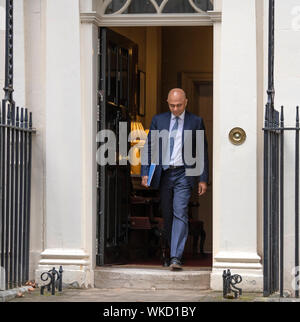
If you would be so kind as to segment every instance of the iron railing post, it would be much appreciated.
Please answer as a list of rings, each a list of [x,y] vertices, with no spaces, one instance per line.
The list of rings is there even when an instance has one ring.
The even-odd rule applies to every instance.
[[[283,297],[284,281],[284,130],[281,130],[280,133],[280,297]],[[285,107],[281,106],[280,127],[280,128],[284,129],[284,108]]]
[[[273,237],[274,251],[274,292],[277,292],[279,288],[279,132],[276,130],[274,133],[274,162],[275,171],[274,172],[275,176],[274,181],[274,186],[275,192],[273,197],[274,201],[274,213],[273,217],[274,223],[274,239]],[[278,129],[279,127],[279,114],[277,110],[273,110],[275,111],[274,115],[275,119],[275,128]]]
[[[23,226],[23,247],[22,254],[23,252],[22,265],[23,268],[22,273],[22,280],[24,283],[27,279],[28,274],[27,263],[27,245],[29,241],[27,228],[29,219],[28,220],[27,198],[28,192],[27,188],[28,180],[28,169],[27,165],[28,161],[28,132],[24,132],[24,160],[23,164],[24,172],[24,193],[23,206],[24,210],[23,215],[24,213]],[[24,108],[24,129],[28,129],[28,112],[27,108]]]
[[[269,277],[270,279],[269,268],[270,264],[269,251],[269,215],[268,217],[269,211],[269,131],[265,130],[264,133],[264,196],[263,194],[264,202],[264,207],[263,212],[264,210],[263,225],[263,246],[264,250],[263,263],[263,277],[264,275],[263,283],[264,287],[263,290],[264,296],[268,296],[270,293],[270,284]],[[269,108],[267,104],[265,112],[265,128],[269,128]]]
[[[21,207],[21,205],[19,205],[19,197],[18,199],[19,193],[19,131],[19,108],[17,105],[16,110],[16,115],[15,119],[16,123],[15,140],[15,193],[14,191],[15,195],[14,218],[15,225],[14,230],[14,261],[15,265],[14,276],[13,278],[16,285],[18,285],[17,275],[19,270],[18,265],[18,245],[19,223],[19,207]]]
[[[6,132],[7,130],[6,141],[6,181],[5,186],[6,194],[5,199],[6,197],[6,204],[5,211],[6,215],[5,220],[5,230],[6,234],[5,253],[5,285],[7,289],[8,287],[8,280],[9,264],[9,260],[10,246],[9,241],[10,219],[10,180],[9,182],[10,176],[10,127],[9,129],[10,123],[10,104],[7,104],[7,124],[8,126]]]
[[[22,265],[23,261],[22,260],[24,255],[23,252],[23,243],[24,241],[23,236],[24,209],[23,205],[24,203],[23,192],[24,188],[23,163],[23,159],[24,139],[23,141],[24,132],[22,131],[24,124],[23,108],[21,108],[20,127],[21,128],[20,135],[20,178],[19,201],[20,205],[19,212],[19,233],[18,254],[19,252],[18,265],[19,268],[18,273],[18,284],[21,285],[23,281],[23,273],[24,269]]]
[[[0,131],[1,131],[0,144],[1,149],[0,153],[1,161],[1,169],[0,167],[1,173],[1,207],[0,211],[1,215],[1,261],[0,263],[1,267],[5,267],[5,236],[6,238],[5,229],[5,165],[6,154],[5,145],[5,140],[6,130],[5,126],[6,120],[6,107],[4,99],[2,102],[1,124],[2,125]]]
[[[28,137],[28,150],[27,171],[27,184],[26,188],[27,192],[27,198],[26,203],[27,211],[26,209],[27,217],[27,222],[26,229],[27,233],[26,240],[26,259],[25,266],[26,270],[25,277],[27,281],[29,278],[29,263],[30,241],[30,214],[31,194],[30,195],[31,187],[31,176],[32,154],[32,132],[30,131],[27,133]],[[30,112],[29,117],[29,130],[32,130],[32,112]]]
[[[272,235],[274,220],[273,212],[274,206],[272,202],[272,195],[274,187],[272,178],[274,170],[273,153],[274,148],[273,143],[273,139],[274,135],[273,130],[267,130],[274,127],[274,97],[275,93],[274,86],[274,0],[269,0],[269,18],[268,51],[268,91],[267,89],[268,99],[265,110],[265,128],[269,128],[264,131],[264,220],[263,218],[264,226],[263,232],[264,234],[263,239],[264,247],[263,264],[264,286],[263,290],[264,296],[268,296],[273,292],[274,284],[273,255],[274,248]]]
[[[295,288],[295,295],[297,299],[299,296],[299,288],[297,279],[299,266],[299,130],[298,132],[299,126],[299,108],[297,105],[296,112],[296,131],[295,136],[296,134],[295,141],[295,271],[296,276],[295,281],[296,281]]]
[[[10,168],[10,187],[11,191],[10,192],[10,196],[11,196],[9,204],[10,210],[10,265],[9,278],[11,287],[15,287],[14,283],[14,279],[13,279],[15,267],[14,256],[14,227],[16,223],[15,224],[14,211],[14,205],[15,207],[14,200],[15,196],[14,193],[15,189],[14,188],[15,162],[14,158],[15,158],[14,148],[15,134],[15,108],[14,104],[12,104],[11,109],[11,126],[12,126],[10,130],[11,134],[11,141],[10,145],[11,149]]]

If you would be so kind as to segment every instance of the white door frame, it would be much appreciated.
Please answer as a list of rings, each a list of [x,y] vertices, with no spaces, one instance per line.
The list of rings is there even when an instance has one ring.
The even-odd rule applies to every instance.
[[[86,224],[86,243],[87,249],[90,255],[91,269],[92,273],[96,266],[96,206],[96,182],[97,172],[95,164],[96,148],[96,138],[95,120],[97,116],[97,112],[95,106],[97,106],[98,62],[97,54],[99,50],[98,35],[98,27],[127,26],[137,27],[142,26],[213,26],[214,51],[213,58],[213,72],[214,85],[213,104],[214,116],[216,112],[220,87],[218,74],[220,65],[221,21],[222,14],[221,11],[211,11],[206,14],[189,14],[133,15],[124,14],[122,15],[109,15],[102,17],[95,11],[86,11],[80,12],[81,24],[81,32],[82,82],[83,94],[84,122],[83,126],[84,130],[83,138],[84,150],[86,163],[84,167],[85,188],[86,194],[85,198]],[[213,144],[214,154],[217,145]],[[92,275],[92,285],[93,283],[93,273]],[[215,235],[213,227],[213,236]],[[92,231],[92,234],[88,233]]]

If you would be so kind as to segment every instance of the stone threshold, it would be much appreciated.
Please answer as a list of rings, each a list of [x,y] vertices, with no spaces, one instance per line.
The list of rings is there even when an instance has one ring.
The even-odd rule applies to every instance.
[[[211,268],[195,267],[185,267],[180,271],[171,271],[168,267],[145,265],[130,265],[116,265],[100,267],[97,267],[94,272],[94,284],[96,288],[121,288],[144,289],[167,289],[204,290],[210,289],[210,280]]]
[[[33,286],[23,286],[25,287],[20,287],[7,290],[0,291],[0,302],[7,302],[17,297],[18,295],[23,294],[29,292],[28,290],[33,288],[31,287]]]

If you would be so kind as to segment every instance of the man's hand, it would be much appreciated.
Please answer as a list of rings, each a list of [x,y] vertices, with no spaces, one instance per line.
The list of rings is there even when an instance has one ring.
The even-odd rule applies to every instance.
[[[207,183],[205,182],[199,182],[198,185],[198,195],[200,196],[204,194],[205,194],[205,193],[207,189]]]
[[[143,176],[142,179],[141,185],[145,187],[148,187],[147,183],[148,179],[148,176]]]

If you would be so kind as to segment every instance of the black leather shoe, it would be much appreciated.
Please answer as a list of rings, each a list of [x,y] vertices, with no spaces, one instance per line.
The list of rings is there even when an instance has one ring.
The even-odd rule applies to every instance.
[[[170,266],[169,266],[171,270],[182,270],[182,266],[181,262],[178,258],[174,257],[172,258],[171,258],[170,262]]]

